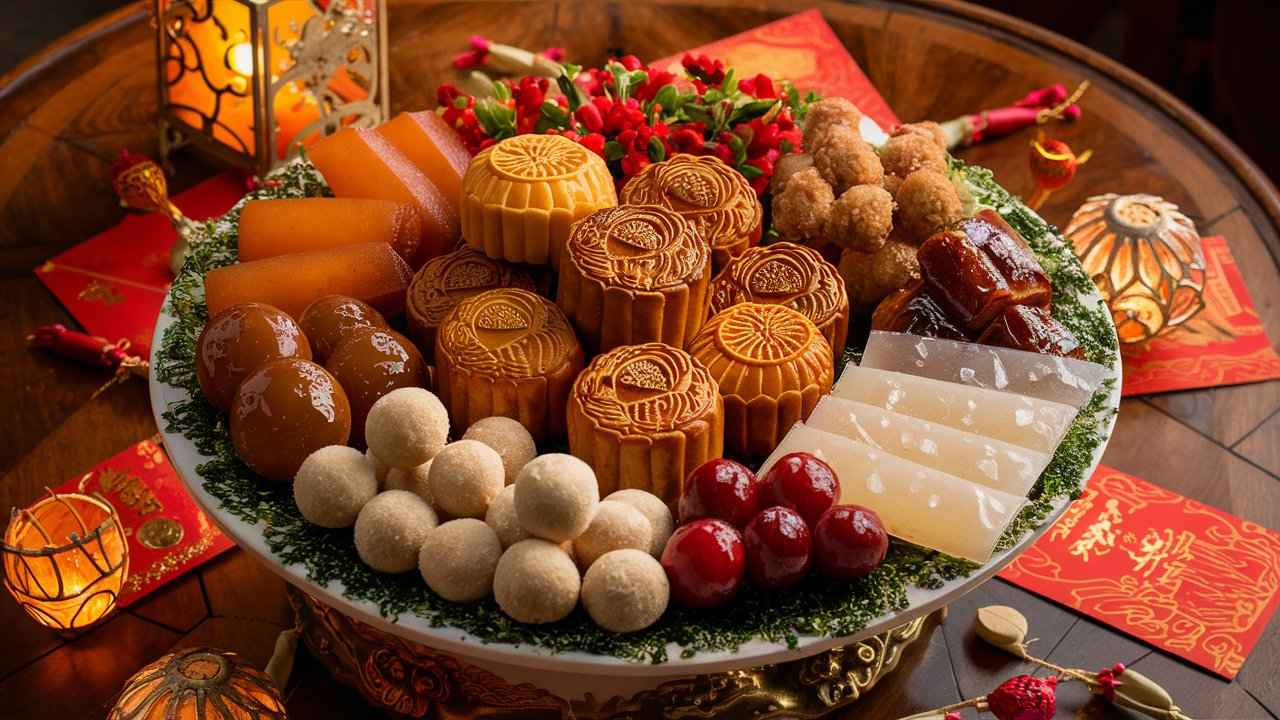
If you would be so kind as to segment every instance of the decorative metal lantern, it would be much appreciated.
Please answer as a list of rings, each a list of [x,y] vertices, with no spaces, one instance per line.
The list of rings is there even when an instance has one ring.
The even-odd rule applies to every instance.
[[[48,496],[28,508],[14,510],[2,544],[5,586],[25,611],[41,625],[65,632],[79,631],[94,625],[113,609],[127,573],[128,549],[125,532],[113,507],[102,498],[73,493],[57,494],[50,491]]]
[[[163,656],[140,670],[125,684],[115,705],[108,716],[108,720],[282,720],[287,717],[278,689],[269,676],[250,666],[234,653],[207,648],[191,648]]]
[[[165,161],[175,148],[192,143],[225,160],[263,175],[291,158],[304,146],[345,126],[373,127],[389,115],[385,0],[155,0],[160,108],[160,154]]]
[[[1121,343],[1143,342],[1186,322],[1204,308],[1205,263],[1200,236],[1191,220],[1173,204],[1159,197],[1145,194],[1124,195],[1106,194],[1089,198],[1074,214],[1065,232],[1088,273],[1097,285],[1111,309]]]

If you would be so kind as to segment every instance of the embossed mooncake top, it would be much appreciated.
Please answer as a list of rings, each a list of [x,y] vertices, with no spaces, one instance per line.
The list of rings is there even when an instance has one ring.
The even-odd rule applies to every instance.
[[[602,159],[571,140],[560,136],[528,134],[505,139],[478,153],[472,160],[463,181],[463,194],[475,196],[488,203],[495,203],[516,209],[550,210],[557,207],[568,208],[584,205],[595,207],[616,205],[616,195],[612,178]],[[538,186],[538,190],[513,191],[516,186]]]
[[[773,365],[788,362],[808,350],[815,338],[822,340],[814,323],[798,312],[782,305],[768,305],[756,303],[746,303],[733,306],[712,318],[703,330],[712,336],[720,352],[740,362],[757,365]]]
[[[697,235],[692,225],[677,213],[660,206],[623,205],[599,210],[574,225],[567,246],[568,257],[581,275],[597,280],[607,286],[619,286],[642,291],[660,290],[693,282],[703,275],[710,258],[709,247]]]
[[[462,300],[446,317],[439,329],[438,349],[455,368],[490,377],[528,378],[543,375],[558,369],[571,359],[580,344],[559,307],[539,295],[518,288],[501,288],[486,291]]]
[[[717,386],[706,367],[683,350],[661,343],[646,343],[620,347],[596,357],[579,376],[574,386],[573,397],[581,406],[585,415],[601,426],[630,435],[673,431],[705,417],[713,410],[717,399]]]
[[[528,290],[534,290],[533,280],[525,271],[498,260],[491,259],[483,253],[469,247],[463,247],[454,251],[432,259],[419,270],[410,285],[407,304],[410,312],[416,315],[419,321],[428,326],[438,326],[449,312],[462,300],[486,290],[505,287],[515,287]]]
[[[848,300],[843,280],[834,266],[824,260],[818,252],[808,247],[787,242],[779,242],[764,246],[749,248],[741,256],[734,258],[714,280],[711,297],[711,313],[715,314],[732,305],[747,302],[784,305],[800,312],[820,327],[847,310]]]
[[[526,134],[513,137],[495,145],[488,158],[491,167],[506,178],[521,181],[537,181],[561,179],[578,173],[587,165],[592,154],[581,145],[559,136],[549,135]]]
[[[714,156],[698,156],[678,154],[665,161],[650,165],[635,176],[623,187],[622,200],[624,204],[656,204],[678,212],[695,225],[696,230],[714,248],[730,247],[753,234],[760,225],[762,217],[762,206],[744,176]]]

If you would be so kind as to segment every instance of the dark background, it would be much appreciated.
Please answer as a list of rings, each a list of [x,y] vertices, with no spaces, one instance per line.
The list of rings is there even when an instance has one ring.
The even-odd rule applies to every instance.
[[[1246,151],[1274,180],[1280,176],[1280,143],[1274,139],[1277,101],[1280,42],[1280,2],[1265,0],[982,0],[978,3],[1053,30],[1104,53],[1157,82],[1213,122]],[[0,0],[9,10],[0,31],[0,74],[65,33],[126,2],[122,0]]]

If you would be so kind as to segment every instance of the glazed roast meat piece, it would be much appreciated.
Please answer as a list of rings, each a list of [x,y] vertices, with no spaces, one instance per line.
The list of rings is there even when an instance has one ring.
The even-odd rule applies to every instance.
[[[978,343],[1050,355],[1084,359],[1082,348],[1072,332],[1042,308],[1023,305],[1010,305],[978,338]]]
[[[907,287],[899,290],[884,299],[877,307],[872,316],[872,329],[963,341],[969,338],[952,322],[930,296],[923,292],[922,281],[916,281]]]
[[[1012,294],[1012,303],[1049,308],[1052,300],[1052,288],[1050,280],[1026,241],[993,210],[985,209],[976,216],[962,220],[952,228],[963,233],[973,244],[984,252],[1006,281]]]
[[[1014,301],[1014,294],[1005,278],[988,255],[959,230],[948,230],[933,235],[921,245],[917,254],[925,293],[956,323],[973,336],[979,334]]]

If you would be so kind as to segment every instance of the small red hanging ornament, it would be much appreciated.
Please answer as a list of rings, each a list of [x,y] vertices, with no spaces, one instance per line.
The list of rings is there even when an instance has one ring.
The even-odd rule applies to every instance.
[[[176,275],[185,259],[190,243],[196,232],[196,224],[184,215],[180,209],[170,200],[164,171],[149,157],[131,152],[126,148],[121,151],[111,168],[114,189],[123,207],[161,214],[168,217],[178,236],[170,255],[170,270]]]
[[[1034,210],[1038,210],[1052,192],[1065,186],[1074,178],[1079,166],[1087,162],[1092,157],[1092,150],[1087,150],[1077,155],[1068,144],[1060,140],[1048,139],[1041,136],[1031,142],[1028,158],[1035,188],[1025,203]]]
[[[1058,679],[1053,676],[1038,678],[1024,674],[1008,679],[988,695],[986,701],[989,711],[999,720],[1052,720],[1056,711],[1056,703],[1055,692]]]
[[[53,324],[38,327],[26,337],[29,347],[45,349],[54,355],[72,360],[82,364],[114,370],[114,377],[93,393],[95,397],[112,385],[134,376],[146,378],[149,370],[149,364],[145,359],[130,351],[131,344],[126,338],[113,342],[105,338],[71,330],[61,324]]]

